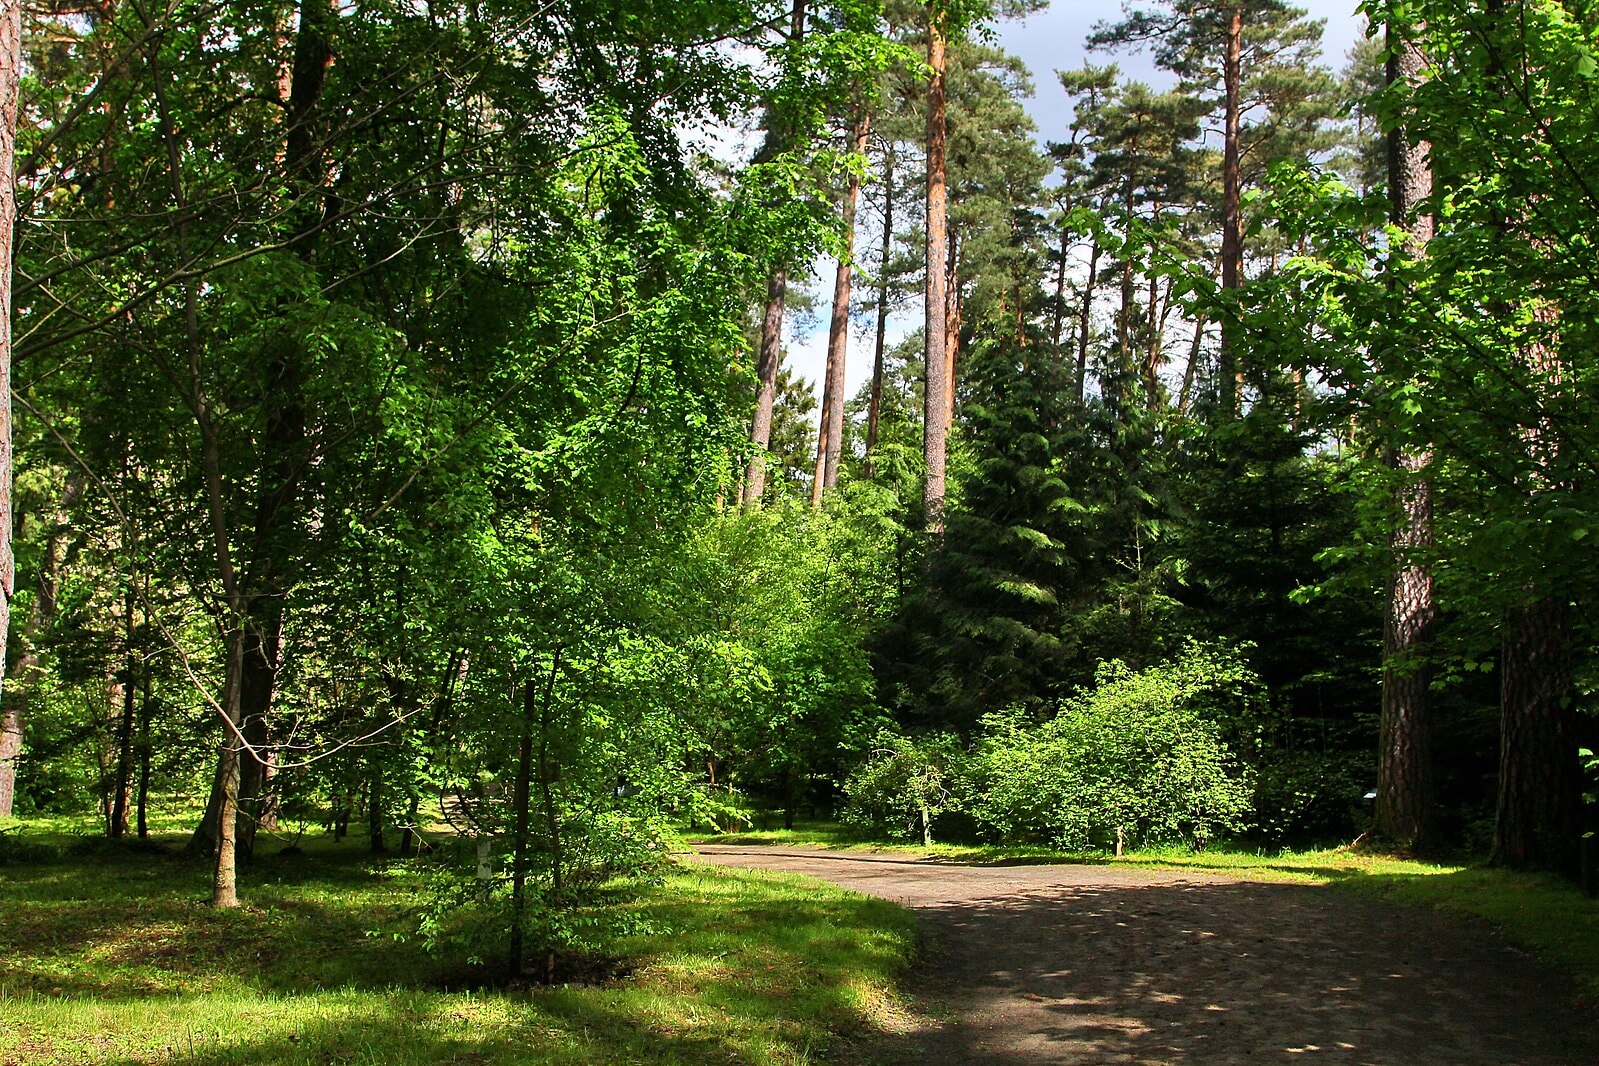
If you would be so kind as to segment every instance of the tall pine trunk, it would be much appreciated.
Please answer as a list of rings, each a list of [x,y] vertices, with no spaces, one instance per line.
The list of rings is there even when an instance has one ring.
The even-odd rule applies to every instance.
[[[877,302],[873,368],[869,396],[864,466],[865,475],[870,478],[874,473],[873,461],[878,440],[883,386],[887,323],[889,316],[890,279],[889,274],[893,237],[896,156],[893,141],[886,144],[884,163],[884,212],[878,268]]]
[[[22,5],[20,0],[0,0],[0,696],[4,696],[4,672],[15,574],[12,538],[13,455],[11,390],[12,332],[12,285],[16,216],[16,141],[19,113],[19,90],[22,67]],[[9,809],[14,791],[14,772],[21,745],[21,719],[13,712],[0,717],[0,771],[8,782],[0,787],[0,801]]]
[[[758,506],[765,492],[767,452],[770,443],[777,379],[782,357],[782,333],[787,287],[787,266],[780,263],[774,265],[769,275],[757,359],[757,396],[750,430],[751,456],[746,468],[741,497],[743,505],[747,508]],[[769,116],[768,134],[759,156],[770,157],[784,150],[791,141],[787,116],[773,112]],[[795,46],[804,38],[807,2],[803,0],[792,0],[789,39]]]
[[[757,506],[765,491],[767,453],[772,428],[777,378],[781,362],[781,344],[787,281],[786,271],[780,267],[773,270],[769,277],[757,365],[758,388],[750,435],[752,451],[744,479],[743,502],[746,507]]]
[[[1573,677],[1568,645],[1570,639],[1567,603],[1561,596],[1546,595],[1506,613],[1501,644],[1501,746],[1495,829],[1490,862],[1517,869],[1547,869],[1573,876],[1577,873],[1582,805],[1582,772],[1577,753],[1576,725],[1570,700]]]
[[[830,323],[818,452],[811,498],[813,508],[820,507],[824,491],[835,488],[841,456],[849,317],[851,294],[856,212],[861,186],[860,177],[852,172],[842,204],[844,244],[836,270]],[[856,155],[864,155],[870,126],[870,115],[863,104],[853,125],[853,145]]]
[[[1102,251],[1097,239],[1091,245],[1087,278],[1078,310],[1078,329],[1076,361],[1074,380],[1077,404],[1081,405],[1085,400],[1088,354],[1091,335],[1093,301],[1098,283],[1098,268]]]
[[[1389,542],[1393,568],[1387,581],[1375,831],[1384,842],[1423,853],[1435,844],[1436,825],[1434,772],[1429,707],[1430,674],[1424,660],[1437,623],[1432,572],[1422,556],[1433,546],[1432,488],[1425,474],[1429,460],[1424,451],[1393,449],[1387,459],[1401,478],[1396,493],[1395,526]],[[1421,255],[1433,233],[1433,220],[1418,207],[1433,191],[1428,143],[1413,139],[1403,126],[1388,133],[1388,178],[1392,221],[1409,235],[1409,253]],[[1410,35],[1414,28],[1389,26],[1390,53],[1387,74],[1389,84],[1414,83],[1423,76],[1426,61]]]
[[[925,328],[924,367],[924,461],[923,524],[928,533],[939,534],[943,531],[946,487],[947,417],[949,398],[947,327],[947,192],[945,170],[947,123],[945,96],[946,44],[943,13],[936,3],[928,6],[928,61],[931,72],[927,98]]]
[[[79,473],[67,477],[59,511],[53,515],[34,582],[35,594],[10,678],[0,694],[0,818],[13,815],[18,770],[22,752],[28,704],[35,686],[44,676],[38,649],[40,635],[55,619],[57,600],[57,573],[63,536],[66,531],[66,513],[82,492],[83,480]]]
[[[1242,33],[1243,6],[1240,0],[1234,0],[1227,12],[1228,22],[1223,61],[1224,117],[1223,155],[1223,188],[1221,254],[1221,287],[1224,300],[1235,297],[1242,284],[1241,159],[1240,147],[1241,125]],[[1239,411],[1241,374],[1237,361],[1237,325],[1235,308],[1227,305],[1223,310],[1218,358],[1220,413],[1222,418],[1233,418]]]

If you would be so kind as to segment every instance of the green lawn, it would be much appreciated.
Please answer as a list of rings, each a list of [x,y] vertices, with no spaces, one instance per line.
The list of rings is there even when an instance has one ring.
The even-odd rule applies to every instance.
[[[372,860],[361,842],[312,841],[303,855],[279,855],[273,841],[243,877],[244,909],[219,913],[205,905],[209,872],[204,862],[66,835],[62,822],[2,827],[8,838],[0,852],[0,1018],[0,1065],[68,1063],[322,1064],[807,1062],[841,1035],[896,1023],[907,1011],[892,989],[914,946],[914,920],[899,907],[803,879],[681,865],[654,886],[619,886],[611,907],[640,915],[655,932],[614,939],[604,951],[627,961],[631,976],[599,986],[467,992],[437,990],[462,961],[433,958],[390,934],[408,927],[424,876],[409,859]],[[16,847],[19,839],[59,849],[54,856]]]

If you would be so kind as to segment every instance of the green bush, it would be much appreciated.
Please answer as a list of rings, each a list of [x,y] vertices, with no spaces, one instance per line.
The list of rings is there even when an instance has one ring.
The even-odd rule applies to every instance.
[[[921,839],[926,843],[932,843],[932,822],[940,815],[958,809],[967,759],[956,737],[944,733],[916,739],[884,730],[875,737],[868,756],[844,785],[847,803],[842,820],[894,838]]]
[[[1239,715],[1258,694],[1259,682],[1233,653],[1191,644],[1178,658],[1136,673],[1118,661],[1100,665],[1094,689],[1070,701],[1056,718],[1036,727],[1014,713],[988,716],[966,771],[966,808],[979,825],[1006,842],[1038,842],[1069,849],[1111,846],[1120,836],[1130,845],[1188,842],[1200,847],[1220,833],[1241,831],[1252,800],[1249,776],[1222,740],[1222,722]]]

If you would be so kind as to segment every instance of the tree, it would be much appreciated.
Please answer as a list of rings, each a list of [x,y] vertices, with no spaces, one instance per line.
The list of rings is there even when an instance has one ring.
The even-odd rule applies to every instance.
[[[1216,377],[1217,412],[1228,419],[1240,411],[1240,386],[1252,369],[1237,363],[1242,342],[1236,304],[1245,282],[1246,257],[1243,191],[1251,176],[1262,177],[1269,162],[1318,146],[1316,133],[1333,111],[1330,98],[1333,80],[1317,60],[1322,23],[1307,19],[1304,11],[1279,0],[1165,0],[1157,7],[1133,11],[1120,23],[1098,26],[1089,41],[1092,47],[1113,48],[1152,44],[1156,63],[1179,76],[1179,89],[1205,101],[1221,126],[1218,275],[1221,291],[1216,313],[1222,325]]]
[[[827,357],[816,468],[811,493],[812,508],[821,506],[824,492],[836,487],[842,451],[845,377],[856,217],[861,181],[858,171],[851,169],[841,209],[844,241],[836,270],[828,339]],[[870,113],[862,103],[852,125],[853,152],[856,157],[864,157],[870,130]]]
[[[953,385],[948,364],[947,191],[945,168],[947,128],[945,86],[948,21],[943,5],[932,0],[927,5],[928,63],[931,72],[927,95],[926,180],[926,268],[925,283],[923,455],[924,459],[923,525],[934,536],[943,532],[948,424],[946,417]]]
[[[7,644],[15,579],[15,568],[12,541],[12,502],[14,475],[11,404],[11,389],[14,234],[17,216],[16,189],[16,149],[20,84],[22,73],[22,3],[18,0],[0,2],[0,693],[4,687]],[[16,762],[20,756],[23,726],[16,701],[0,701],[0,819],[11,815],[15,791]]]
[[[1425,472],[1430,458],[1425,450],[1391,447],[1386,460],[1397,472],[1396,515],[1390,545],[1395,559],[1388,582],[1383,641],[1384,664],[1374,828],[1382,838],[1402,848],[1425,851],[1435,844],[1436,818],[1429,698],[1430,674],[1424,662],[1437,625],[1432,570],[1423,555],[1433,547],[1431,486]],[[1434,227],[1426,202],[1433,191],[1427,143],[1414,139],[1406,128],[1397,125],[1388,131],[1389,189],[1393,225],[1408,235],[1407,255],[1422,253]],[[1415,35],[1420,28],[1389,24],[1388,84],[1411,87],[1423,76],[1426,61]],[[1395,336],[1390,345],[1408,344],[1407,338]]]

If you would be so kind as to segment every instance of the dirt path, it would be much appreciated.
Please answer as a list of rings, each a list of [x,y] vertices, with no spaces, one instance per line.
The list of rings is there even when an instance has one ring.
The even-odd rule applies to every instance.
[[[702,846],[701,855],[720,864],[804,873],[907,905],[918,911],[929,931],[930,951],[911,989],[945,1024],[887,1036],[861,1051],[870,1062],[999,1066],[1045,1063],[1320,1063],[1419,1066],[1599,1064],[1599,1019],[1573,1002],[1568,987],[1535,960],[1507,945],[1485,925],[1426,910],[1391,906],[1314,886],[1248,882],[1212,875],[1096,866],[974,867],[890,857],[768,847]]]

